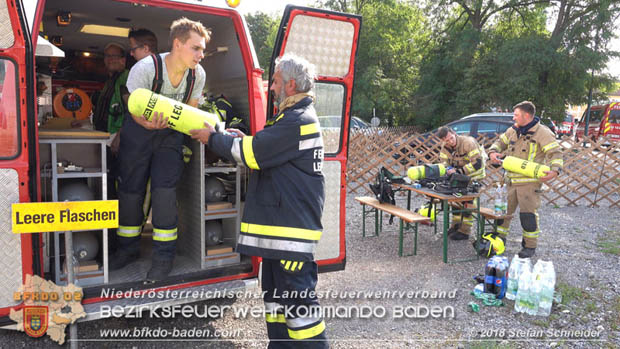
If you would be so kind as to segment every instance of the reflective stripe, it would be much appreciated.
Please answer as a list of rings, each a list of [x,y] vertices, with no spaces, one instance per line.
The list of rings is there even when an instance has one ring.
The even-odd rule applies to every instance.
[[[284,314],[279,314],[273,315],[269,313],[267,313],[266,312],[265,317],[266,322],[271,323],[285,323],[287,322],[285,318]]]
[[[550,164],[552,165],[556,165],[563,166],[564,162],[563,159],[556,159],[552,160]]]
[[[537,143],[530,143],[530,148],[528,156],[529,161],[531,161],[533,162],[537,152]]]
[[[475,170],[473,165],[470,163],[464,166],[464,167],[468,174],[469,173],[470,173],[474,171]]]
[[[304,264],[304,262],[299,262],[298,267],[299,270],[301,270]]]
[[[140,231],[141,227],[139,226],[119,226],[117,230],[117,236],[126,237],[135,237],[140,235]]]
[[[471,178],[472,179],[481,179],[485,177],[486,175],[484,167],[476,171],[469,174],[469,175]]]
[[[509,141],[505,134],[502,134],[500,137],[500,138],[504,144],[508,145],[509,143]]]
[[[471,157],[475,155],[480,153],[479,149],[475,149],[471,151],[467,154],[470,158]]]
[[[536,230],[538,231],[531,232],[523,231],[523,236],[529,238],[538,238],[540,233],[540,230]]]
[[[289,269],[292,262],[291,261],[286,261],[284,264],[284,268],[287,270],[291,270]]]
[[[542,148],[543,152],[547,153],[546,152],[557,147],[559,147],[559,144],[556,142],[554,141],[550,143]]]
[[[509,231],[508,229],[501,226],[498,226],[497,229],[497,233],[501,235],[508,235]]]
[[[604,132],[602,133],[608,133],[610,131],[611,127],[610,123],[607,123],[605,126]]]
[[[177,228],[169,229],[160,229],[154,228],[153,231],[153,237],[152,235],[153,240],[160,241],[169,241],[176,240],[177,238]]]
[[[514,184],[523,183],[539,182],[539,180],[534,178],[510,178],[510,182]]]
[[[300,239],[309,240],[320,240],[323,231],[280,226],[276,226],[252,224],[241,222],[240,232],[244,232],[259,235],[274,236],[279,237]]]
[[[234,140],[233,138],[233,143],[231,149],[231,154],[235,161],[240,165],[245,165],[242,160],[241,155],[240,144],[242,140],[242,138],[235,138]]]
[[[300,136],[308,135],[310,134],[319,133],[320,128],[320,124],[318,123],[314,123],[310,124],[302,125],[300,127]]]
[[[312,324],[317,324],[322,320],[321,318],[317,316],[318,317],[300,317],[287,319],[287,326],[294,329],[303,327],[308,326]],[[308,311],[308,312],[312,312],[312,305]]]
[[[317,137],[311,139],[301,140],[299,143],[299,151],[303,150],[321,147],[323,147],[323,144],[322,137]]]
[[[266,126],[270,126],[274,124],[280,120],[284,115],[285,114],[281,113],[274,119],[269,120],[266,122]]]
[[[320,323],[315,326],[311,327],[307,329],[299,330],[293,330],[289,328],[288,331],[290,338],[299,340],[311,338],[316,336],[322,333],[325,329],[325,325],[324,321],[321,321]]]
[[[243,154],[245,161],[245,162],[249,168],[257,170],[260,169],[254,156],[252,143],[253,141],[253,136],[246,136],[242,138],[242,144]]]
[[[292,263],[290,271],[291,270],[294,270],[292,271],[296,270],[298,264],[299,263],[295,261],[295,262]]]
[[[440,158],[444,159],[448,159],[449,158],[447,154],[443,153],[440,153]]]
[[[243,245],[250,246],[258,248],[275,250],[292,252],[305,253],[313,253],[316,247],[316,243],[310,243],[294,241],[284,240],[279,240],[269,239],[246,235],[244,234],[240,234],[238,244]]]

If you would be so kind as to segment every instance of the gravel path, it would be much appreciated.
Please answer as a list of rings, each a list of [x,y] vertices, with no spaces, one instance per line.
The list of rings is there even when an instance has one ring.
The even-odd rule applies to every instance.
[[[562,304],[555,304],[549,318],[515,313],[514,302],[506,300],[504,307],[486,307],[469,294],[475,285],[472,276],[483,273],[485,259],[455,264],[442,264],[440,233],[435,236],[429,226],[420,226],[417,256],[398,257],[398,224],[388,225],[384,216],[384,230],[379,237],[361,237],[361,207],[350,193],[347,199],[347,265],[345,271],[321,274],[317,290],[326,296],[336,292],[342,297],[322,299],[321,306],[342,309],[363,309],[374,312],[374,316],[366,317],[340,312],[326,319],[327,333],[333,348],[527,348],[567,347],[572,348],[620,348],[620,287],[617,271],[620,267],[620,215],[617,209],[576,207],[556,208],[547,205],[540,210],[542,232],[534,262],[539,258],[554,261],[557,277],[556,290],[563,295]],[[228,331],[231,338],[183,342],[143,341],[125,342],[111,341],[81,342],[79,347],[194,348],[265,348],[267,335],[262,317],[235,318],[230,311],[223,316],[209,320],[195,318],[170,320],[134,319],[110,319],[79,324],[79,336],[83,338],[100,339],[100,329],[117,329],[149,326],[153,327]],[[0,347],[58,347],[46,337],[36,341],[22,333],[1,330]],[[261,307],[260,299],[238,298],[202,302],[198,305],[228,305],[238,307]],[[517,218],[512,224],[506,253],[511,259],[520,249],[520,225]],[[472,256],[473,250],[469,242],[451,242],[449,258]],[[356,292],[388,293],[389,297],[380,298],[357,296]],[[478,313],[471,312],[466,304],[476,300],[481,309]],[[398,318],[399,309],[406,309],[409,316]],[[411,233],[406,235],[406,247],[412,247]],[[404,205],[404,198],[399,198],[399,205]]]

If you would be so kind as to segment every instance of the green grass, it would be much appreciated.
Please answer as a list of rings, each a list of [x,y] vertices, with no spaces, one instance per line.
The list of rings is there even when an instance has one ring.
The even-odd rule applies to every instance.
[[[500,344],[499,342],[495,341],[482,341],[480,342],[476,342],[470,343],[465,347],[468,349],[496,349],[503,348],[501,349],[508,348],[517,348],[512,343],[504,344]]]
[[[577,287],[568,284],[563,282],[561,282],[556,285],[558,291],[562,294],[562,304],[567,305],[574,300],[581,300],[586,296],[583,290]]]
[[[598,310],[597,309],[596,303],[593,301],[587,301],[584,307],[585,312],[588,313],[593,313]]]
[[[550,324],[550,319],[544,318],[546,319],[537,319],[532,321],[532,325],[533,324],[539,327],[545,328],[549,328]]]
[[[602,252],[610,254],[619,255],[620,255],[620,239],[619,237],[615,237],[607,236],[597,243],[598,248],[599,247]]]

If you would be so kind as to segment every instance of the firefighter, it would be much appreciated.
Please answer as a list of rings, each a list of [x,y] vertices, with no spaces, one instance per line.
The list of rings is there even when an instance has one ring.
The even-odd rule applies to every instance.
[[[140,29],[132,30],[129,32],[128,39],[130,46],[129,51],[131,55],[136,61],[140,61],[140,60],[153,54],[158,54],[158,42],[156,37],[154,33],[147,29],[142,28]]]
[[[545,171],[545,176],[538,179],[525,176],[514,172],[506,171],[505,178],[508,190],[508,201],[507,214],[512,215],[519,206],[519,214],[522,230],[522,249],[519,253],[519,258],[528,258],[534,255],[540,233],[539,220],[537,211],[540,206],[540,198],[542,182],[550,181],[558,175],[563,166],[563,161],[560,147],[550,129],[540,123],[540,119],[535,116],[535,105],[529,101],[525,101],[513,106],[514,114],[513,119],[515,124],[503,134],[499,138],[490,148],[489,155],[491,162],[497,164],[501,163],[500,154],[509,155],[537,163],[544,163],[547,158],[551,171]],[[511,219],[506,219],[498,225],[498,233],[505,243],[509,230]]]
[[[440,152],[440,161],[447,169],[446,174],[449,175],[456,172],[467,175],[473,180],[480,180],[485,177],[486,155],[484,150],[472,136],[458,135],[449,127],[445,126],[440,128],[437,133],[437,137],[443,141],[443,145]],[[449,238],[453,240],[465,240],[469,238],[473,223],[473,218],[470,212],[461,212],[452,216],[452,225],[448,232]],[[464,203],[464,205],[473,204],[472,200]]]
[[[214,128],[205,123],[206,128],[191,131],[192,137],[208,145],[211,150],[223,157],[252,169],[248,187],[238,243],[238,251],[244,254],[262,257],[262,287],[265,294],[266,322],[270,341],[269,348],[323,348],[328,346],[325,334],[325,323],[318,313],[318,300],[314,292],[317,281],[317,265],[314,259],[314,252],[322,233],[321,219],[325,196],[325,181],[322,173],[323,157],[323,145],[318,118],[314,109],[311,89],[314,83],[314,67],[305,60],[293,55],[287,54],[277,59],[271,87],[277,104],[279,113],[267,121],[264,129],[253,136],[247,136],[235,129],[230,129],[237,137],[214,132]]]
[[[119,269],[139,258],[140,231],[144,216],[143,209],[147,180],[151,177],[151,191],[153,234],[152,265],[146,277],[149,282],[165,279],[172,269],[176,250],[177,230],[177,222],[176,187],[183,171],[183,134],[167,128],[168,116],[154,111],[151,121],[142,115],[132,115],[126,118],[121,137],[121,175],[119,191],[119,227],[117,231],[119,250],[110,260],[109,270]],[[196,107],[205,83],[205,72],[199,63],[204,57],[204,51],[210,38],[210,33],[201,23],[182,18],[172,23],[170,32],[171,52],[160,54],[163,62],[160,66],[163,70],[160,94]],[[151,89],[156,74],[155,59],[142,59],[132,67],[127,82],[127,87],[130,93],[139,88]],[[195,76],[195,81],[190,81],[187,76]],[[193,88],[189,89],[185,86],[193,84]]]

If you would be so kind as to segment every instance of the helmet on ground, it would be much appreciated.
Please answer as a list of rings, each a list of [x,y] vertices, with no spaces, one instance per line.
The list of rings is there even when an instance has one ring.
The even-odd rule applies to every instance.
[[[478,240],[474,241],[474,247],[478,252],[480,256],[490,257],[496,255],[500,255],[504,253],[505,249],[504,241],[500,237],[495,234],[491,233],[487,233]]]
[[[435,220],[435,211],[434,207],[433,207],[427,203],[423,205],[418,209],[418,213],[423,216],[428,217],[430,218],[431,222],[434,222]]]

